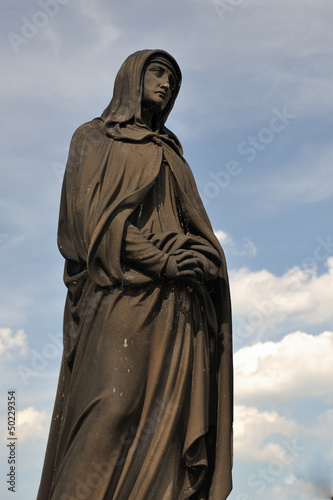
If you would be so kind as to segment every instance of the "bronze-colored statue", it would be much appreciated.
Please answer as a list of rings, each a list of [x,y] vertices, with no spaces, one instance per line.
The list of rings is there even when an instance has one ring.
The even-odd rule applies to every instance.
[[[60,251],[66,260],[64,278],[68,291],[64,317],[64,348],[62,365],[38,500],[141,500],[226,499],[231,489],[232,389],[232,366],[230,302],[227,274],[223,252],[213,231],[199,196],[191,170],[182,155],[182,148],[176,136],[164,125],[178,94],[181,82],[181,72],[174,58],[162,50],[142,50],[131,55],[124,62],[115,80],[113,98],[101,117],[79,127],[72,139],[64,180],[60,211],[58,242]]]

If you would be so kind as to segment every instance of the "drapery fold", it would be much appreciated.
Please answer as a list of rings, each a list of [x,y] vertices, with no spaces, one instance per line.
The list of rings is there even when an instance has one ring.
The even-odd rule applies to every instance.
[[[114,500],[178,500],[182,499],[219,500],[227,497],[231,489],[232,383],[231,320],[229,287],[224,255],[200,199],[191,170],[183,157],[179,140],[165,128],[155,132],[133,123],[111,125],[104,116],[79,127],[72,140],[64,179],[59,220],[58,245],[66,261],[64,279],[68,290],[64,318],[64,349],[57,393],[38,500],[71,500],[75,499]],[[163,277],[154,259],[158,254],[162,259],[180,249],[188,249],[201,255],[205,266],[205,282],[195,285]],[[153,251],[143,264],[136,244]]]

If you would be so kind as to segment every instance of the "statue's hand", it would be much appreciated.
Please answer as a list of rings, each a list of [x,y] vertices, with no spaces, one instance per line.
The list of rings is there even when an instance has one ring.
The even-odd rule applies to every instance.
[[[188,250],[179,250],[174,253],[170,255],[166,264],[165,271],[165,276],[174,279],[180,279],[192,282],[202,282],[203,278],[203,263],[199,256]]]

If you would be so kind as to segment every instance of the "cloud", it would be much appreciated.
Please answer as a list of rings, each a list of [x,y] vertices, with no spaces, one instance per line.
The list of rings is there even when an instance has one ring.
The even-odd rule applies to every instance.
[[[327,7],[321,3],[308,3],[303,11],[286,0],[269,6],[264,2],[241,2],[233,7],[232,2],[199,0],[180,4],[174,0],[157,8],[153,1],[145,1],[145,7],[138,10],[132,2],[130,7],[118,5],[116,10],[113,6],[96,1],[75,3],[71,2],[59,9],[59,14],[51,19],[27,45],[22,46],[20,64],[15,65],[14,53],[8,44],[6,48],[11,57],[10,69],[5,76],[3,91],[15,96],[23,94],[19,76],[25,74],[25,88],[42,90],[49,87],[53,102],[61,94],[74,99],[76,95],[87,104],[97,81],[110,83],[121,58],[140,48],[155,46],[157,42],[176,55],[185,71],[196,83],[188,88],[181,99],[188,109],[193,109],[193,101],[200,90],[200,100],[195,107],[196,120],[190,127],[197,127],[202,123],[201,131],[205,131],[207,119],[212,120],[218,129],[239,127],[239,113],[242,112],[241,124],[248,124],[265,115],[266,110],[282,104],[302,108],[311,107],[317,114],[333,105],[330,64],[322,64],[331,58],[331,33]],[[20,16],[15,10],[6,23],[10,30],[19,34],[22,26],[21,14],[31,19],[34,13],[21,4]],[[231,11],[222,21],[215,6],[220,3],[231,6]],[[213,71],[214,79],[199,78],[208,71]],[[267,93],[267,106],[258,106]],[[168,29],[161,31],[161,16]],[[256,107],[256,114],[245,111]],[[186,19],[186,37],[184,37],[184,19]],[[244,50],[244,36],[249,50]],[[177,17],[173,16],[173,7],[177,9]],[[218,102],[212,98],[213,94],[219,96]],[[237,99],[229,99],[237,93]]]
[[[27,341],[27,337],[25,333],[22,329],[19,330],[14,334],[11,328],[0,328],[0,357],[4,357],[6,359],[12,359],[14,354],[23,355],[27,353],[28,347]]]
[[[270,411],[260,412],[257,408],[238,405],[235,405],[234,441],[235,453],[239,459],[246,460],[253,462],[267,462],[273,460],[279,460],[285,453],[291,440],[298,430],[298,425],[295,421],[279,415],[276,411]],[[282,443],[283,438],[288,445]]]
[[[295,419],[283,416],[277,410],[261,411],[252,406],[235,405],[234,439],[235,459],[247,463],[247,472],[251,471],[244,484],[250,487],[248,491],[256,494],[256,498],[265,493],[264,499],[276,500],[283,498],[307,498],[312,499],[329,498],[330,480],[331,472],[327,464],[331,463],[332,452],[330,448],[332,417],[332,411],[328,411],[313,419],[310,426],[303,426]],[[288,489],[288,495],[284,494]],[[245,495],[245,499],[249,497]]]
[[[59,13],[15,54],[5,36],[0,51],[3,57],[3,76],[0,88],[4,98],[3,157],[4,204],[0,233],[1,255],[5,260],[1,311],[8,320],[1,323],[14,328],[7,337],[0,336],[1,359],[25,351],[13,342],[9,348],[8,339],[22,339],[16,330],[26,321],[30,341],[42,356],[49,341],[44,335],[61,319],[63,302],[60,265],[49,248],[54,248],[60,186],[51,162],[64,163],[71,134],[80,123],[100,114],[109,101],[116,72],[127,55],[139,49],[159,45],[174,54],[183,71],[185,81],[171,121],[182,140],[192,141],[194,158],[198,151],[208,156],[198,169],[206,169],[212,153],[216,171],[230,159],[238,159],[244,171],[216,201],[229,205],[228,196],[236,193],[233,216],[247,227],[239,229],[252,239],[237,239],[219,230],[217,236],[231,255],[254,255],[261,242],[250,233],[249,217],[253,221],[253,205],[258,208],[258,224],[267,240],[273,230],[288,233],[290,227],[285,216],[282,228],[259,224],[266,215],[264,204],[266,198],[275,205],[280,216],[285,201],[316,203],[332,195],[332,148],[322,144],[329,141],[329,124],[333,106],[332,65],[332,4],[323,0],[303,0],[302,9],[296,0],[266,1],[192,0],[157,4],[151,0],[116,4],[92,0],[60,6]],[[246,341],[255,341],[264,333],[272,337],[279,328],[283,333],[298,330],[294,340],[258,344],[257,349],[244,352],[244,359],[237,357],[236,394],[240,404],[236,408],[236,454],[258,467],[260,459],[263,467],[284,455],[284,442],[292,443],[295,435],[299,446],[303,446],[302,438],[308,436],[307,455],[321,452],[327,465],[324,442],[331,440],[332,414],[328,409],[312,428],[301,427],[296,420],[295,400],[289,395],[298,388],[304,394],[320,392],[319,381],[327,391],[329,376],[325,378],[321,359],[326,367],[328,356],[323,334],[311,340],[303,323],[331,322],[333,316],[330,295],[332,276],[329,270],[320,276],[316,270],[300,266],[278,276],[269,270],[236,270],[231,273],[235,332],[243,348]],[[285,107],[297,116],[285,133],[277,135],[251,165],[237,153],[237,144],[268,126],[274,108]],[[309,491],[316,497],[312,482],[298,471],[296,459],[293,468],[284,467],[280,485],[274,480],[261,498],[306,498]],[[20,428],[24,440],[46,436],[45,413],[37,411],[36,398],[49,406],[49,397],[37,390],[30,396],[25,389],[26,398],[33,398],[22,407]],[[20,33],[23,15],[31,19],[40,6],[37,0],[30,5],[20,0],[3,12],[4,30]],[[311,217],[299,229],[301,243],[316,233],[316,221]],[[50,363],[32,385],[46,377],[57,380]],[[223,20],[219,15],[216,4],[232,7]],[[313,413],[312,401],[298,411]],[[280,394],[274,394],[275,382],[271,371],[275,372]],[[216,219],[221,220],[221,206],[216,205]],[[312,349],[319,375],[311,365]],[[271,386],[262,388],[260,377]],[[293,410],[293,419],[286,411],[287,406]],[[309,388],[300,381],[305,375]],[[258,365],[251,373],[251,361]],[[22,479],[26,464],[21,462]],[[301,360],[291,350],[299,350]],[[55,301],[55,286],[60,289]],[[262,389],[267,399],[260,398]],[[31,471],[29,482],[35,480]],[[281,393],[284,405],[278,401]]]
[[[280,342],[265,342],[241,348],[234,357],[236,392],[236,398],[238,402],[254,402],[291,400],[295,398],[301,399],[312,397],[320,398],[329,397],[332,393],[333,367],[332,359],[333,345],[333,332],[327,331],[315,336],[299,331],[286,335]]]
[[[332,297],[333,258],[331,256],[327,261],[328,272],[321,275],[313,268],[306,267],[308,260],[304,260],[304,266],[298,266],[291,269],[281,276],[277,276],[267,270],[252,271],[247,268],[230,271],[231,290],[233,309],[235,316],[235,346],[238,347],[244,344],[246,339],[255,334],[257,340],[265,332],[274,331],[277,324],[286,321],[301,321],[305,324],[313,324],[333,321]],[[310,257],[309,262],[316,262],[315,257]]]
[[[223,245],[231,244],[233,243],[233,239],[232,238],[229,234],[224,231],[220,230],[216,230],[215,233],[215,235],[218,239],[222,246]]]
[[[284,480],[285,484],[273,486],[269,500],[280,500],[285,497],[286,493],[286,489],[288,489],[288,498],[291,499],[314,500],[331,500],[331,495],[330,488],[323,487],[305,479],[297,478],[294,474],[290,473]]]
[[[222,230],[217,230],[213,232],[223,247],[229,246],[232,254],[241,256],[248,255],[255,256],[257,252],[255,245],[249,238],[244,237],[241,242],[235,242],[233,238],[229,234]]]
[[[332,432],[333,426],[333,409],[328,409],[327,411],[321,414],[318,418],[318,424],[314,430],[314,435],[321,439],[326,440],[328,439]],[[332,445],[330,452],[330,456],[331,462],[333,459],[333,447]]]
[[[18,412],[18,426],[17,430],[20,443],[25,443],[39,439],[46,439],[48,434],[49,424],[49,417],[45,411],[39,411],[31,406],[21,411]]]

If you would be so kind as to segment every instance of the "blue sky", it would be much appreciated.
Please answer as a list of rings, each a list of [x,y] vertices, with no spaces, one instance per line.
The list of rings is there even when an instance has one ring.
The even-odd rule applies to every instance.
[[[2,7],[1,34],[2,77],[0,84],[2,102],[0,230],[1,283],[0,320],[1,420],[1,499],[13,498],[5,485],[7,469],[6,428],[7,390],[16,389],[19,426],[17,500],[36,498],[56,388],[61,352],[61,333],[65,288],[62,282],[63,261],[55,245],[61,182],[71,136],[78,125],[100,114],[111,99],[114,77],[124,59],[131,53],[142,48],[162,48],[173,54],[183,71],[183,86],[167,125],[179,136],[212,222],[224,248],[230,273],[235,335],[235,419],[234,488],[230,500],[330,498],[333,459],[332,436],[333,419],[332,364],[333,233],[332,224],[333,170],[332,120],[333,96],[333,3],[323,0],[184,0],[155,1],[55,0],[5,0]]]

